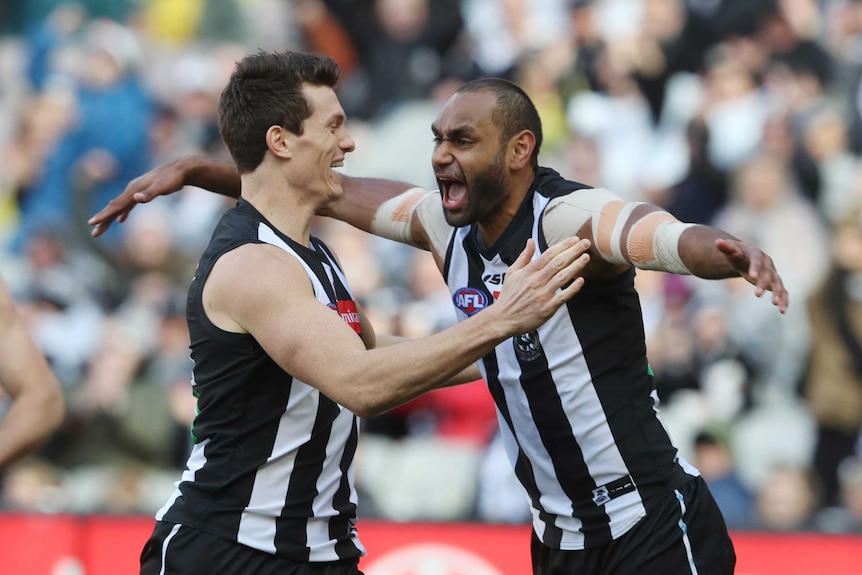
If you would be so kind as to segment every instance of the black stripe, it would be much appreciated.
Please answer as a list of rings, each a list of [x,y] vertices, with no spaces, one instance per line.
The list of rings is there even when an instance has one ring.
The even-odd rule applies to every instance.
[[[443,263],[442,275],[448,282],[450,265],[453,252],[454,245],[456,241],[458,234],[458,229],[453,227],[447,247],[446,252]]]
[[[318,496],[317,483],[321,475],[326,456],[326,447],[332,435],[332,423],[341,411],[334,402],[321,393],[314,425],[309,440],[298,449],[285,499],[285,505],[280,516],[276,522],[276,530],[275,545],[277,554],[283,554],[298,557],[301,548],[305,556],[303,560],[308,560],[310,550],[307,546],[306,522],[299,519],[312,517],[314,500]]]
[[[651,396],[654,387],[648,368],[641,310],[638,297],[633,286],[634,270],[629,271],[609,280],[588,282],[578,295],[567,303],[568,312],[583,347],[585,360],[619,452],[644,501],[677,487],[691,478],[675,461],[676,451],[654,410],[654,402]]]
[[[340,464],[341,478],[340,485],[333,498],[333,507],[339,514],[330,520],[329,529],[330,538],[337,541],[335,548],[338,557],[342,559],[356,557],[358,553],[358,549],[350,535],[354,527],[356,514],[356,504],[350,501],[351,487],[349,480],[349,469],[353,460],[358,441],[358,431],[355,415],[352,421],[350,434],[346,443]]]
[[[559,546],[563,533],[561,529],[555,525],[555,516],[547,512],[541,504],[541,494],[538,488],[531,462],[519,445],[518,450],[518,456],[514,466],[514,472],[529,496],[534,508],[539,511],[539,516],[545,525],[544,539],[550,546]],[[483,278],[486,271],[484,260],[475,246],[476,236],[471,233],[463,233],[463,252],[467,257],[468,285],[485,293],[489,302],[494,303],[494,297],[486,288]],[[492,351],[484,357],[483,361],[488,378],[488,384],[492,397],[510,429],[517,440],[518,436],[514,429],[504,392],[499,381],[499,368],[496,357],[496,353]]]
[[[344,273],[330,249],[322,241],[317,238],[312,237],[311,242],[315,249],[325,255],[326,263],[333,268],[332,273],[332,283],[334,287],[335,298],[330,297],[332,302],[353,300],[353,298],[349,291],[338,275],[337,270]],[[320,278],[325,288],[329,287],[329,282],[323,280],[326,278]]]
[[[518,444],[518,454],[514,469],[515,475],[526,491],[534,509],[538,510],[540,519],[545,525],[543,540],[550,547],[559,547],[562,537],[562,530],[555,525],[555,516],[548,513],[541,503],[541,495],[536,482],[531,462]],[[483,361],[487,374],[487,381],[490,392],[495,403],[512,434],[517,438],[503,390],[498,377],[499,371],[496,356],[493,352],[484,357]]]
[[[537,358],[527,361],[519,358],[521,386],[530,406],[534,421],[541,422],[537,426],[542,442],[554,467],[557,479],[563,491],[571,500],[574,516],[582,521],[582,531],[585,538],[585,546],[591,547],[612,541],[608,517],[603,507],[594,505],[591,494],[597,486],[588,469],[582,451],[573,434],[570,423],[549,368],[546,356],[542,352]]]

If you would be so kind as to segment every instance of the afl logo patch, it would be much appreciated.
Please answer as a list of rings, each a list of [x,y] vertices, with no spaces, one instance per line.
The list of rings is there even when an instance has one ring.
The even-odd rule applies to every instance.
[[[457,290],[453,296],[453,301],[456,307],[469,316],[473,315],[486,307],[488,300],[486,295],[482,292],[474,288],[468,287],[464,287]]]
[[[519,360],[527,362],[531,362],[540,357],[543,353],[542,347],[539,340],[538,332],[534,330],[530,332],[522,334],[513,338],[513,344],[515,353]]]

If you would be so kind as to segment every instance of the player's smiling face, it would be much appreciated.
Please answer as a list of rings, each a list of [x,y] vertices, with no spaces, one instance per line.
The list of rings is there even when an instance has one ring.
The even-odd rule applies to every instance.
[[[502,207],[508,194],[506,189],[508,172],[505,160],[506,145],[501,139],[500,127],[494,123],[493,114],[497,101],[495,94],[489,91],[456,93],[449,101],[438,119],[431,125],[435,143],[432,158],[432,166],[441,192],[445,217],[450,225],[458,227],[484,221],[490,218]]]
[[[333,89],[323,86],[305,85],[302,90],[312,112],[303,122],[303,134],[296,136],[298,144],[294,148],[297,158],[296,165],[301,169],[306,180],[305,185],[310,189],[319,189],[321,182],[326,189],[325,194],[328,200],[336,199],[342,195],[341,175],[332,169],[342,167],[346,154],[354,150],[355,145],[345,126],[345,114]]]

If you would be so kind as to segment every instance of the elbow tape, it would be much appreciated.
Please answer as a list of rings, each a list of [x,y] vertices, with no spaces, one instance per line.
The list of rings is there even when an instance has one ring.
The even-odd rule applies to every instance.
[[[428,192],[420,188],[412,188],[390,199],[379,206],[373,217],[370,228],[373,234],[403,243],[413,244],[411,228],[416,205]]]

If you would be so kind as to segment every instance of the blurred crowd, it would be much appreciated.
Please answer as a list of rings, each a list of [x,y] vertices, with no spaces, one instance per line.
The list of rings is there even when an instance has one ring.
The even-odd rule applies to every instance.
[[[63,384],[68,412],[64,426],[42,451],[0,477],[0,509],[40,512],[153,513],[164,501],[185,460],[195,408],[184,310],[186,286],[215,221],[231,201],[193,187],[138,207],[104,237],[91,239],[86,220],[136,176],[165,160],[192,154],[227,159],[216,125],[218,96],[237,59],[253,50],[301,49],[330,54],[344,69],[339,91],[357,147],[343,170],[351,175],[389,177],[432,188],[430,123],[455,86],[482,75],[504,76],[520,84],[538,105],[546,137],[540,162],[579,182],[612,190],[627,199],[659,204],[684,221],[717,225],[771,254],[790,292],[791,306],[782,316],[745,281],[713,281],[638,271],[648,347],[665,421],[682,454],[704,473],[732,529],[862,531],[862,0],[97,0],[0,2],[0,267],[33,334]],[[496,438],[496,414],[484,384],[479,381],[429,394],[382,416],[365,421],[357,462],[361,516],[405,520],[527,522],[530,511]],[[354,291],[378,331],[420,338],[455,321],[449,295],[428,253],[372,237],[338,222],[320,219],[314,231],[339,253]]]

